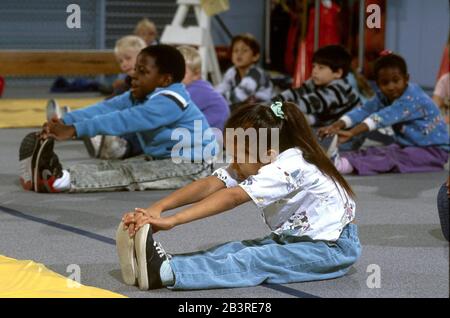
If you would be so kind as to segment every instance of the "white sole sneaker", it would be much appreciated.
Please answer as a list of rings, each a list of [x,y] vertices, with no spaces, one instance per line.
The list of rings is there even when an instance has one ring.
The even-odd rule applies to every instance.
[[[47,103],[46,109],[46,113],[47,121],[50,121],[56,114],[56,116],[59,120],[62,116],[62,112],[61,109],[58,104],[54,99],[49,99]]]
[[[328,158],[332,159],[333,158],[337,155],[338,151],[338,134],[334,135],[332,140],[329,146],[328,147],[326,154]]]
[[[118,136],[112,136],[104,135],[102,139],[99,148],[97,152],[98,154],[98,158],[103,159],[122,159],[127,151],[127,146],[128,142],[124,139]]]
[[[128,285],[136,286],[137,275],[136,271],[137,269],[135,253],[134,242],[133,238],[130,238],[127,230],[124,230],[124,226],[123,222],[121,222],[116,232],[116,245],[123,281]]]

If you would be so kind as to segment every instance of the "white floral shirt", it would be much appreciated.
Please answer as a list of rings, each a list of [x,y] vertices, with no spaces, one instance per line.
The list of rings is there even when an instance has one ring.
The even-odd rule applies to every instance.
[[[298,148],[291,148],[279,154],[275,161],[262,167],[256,175],[251,176],[245,180],[238,180],[237,175],[230,164],[227,168],[219,168],[213,174],[225,183],[227,187],[240,186],[261,210],[265,222],[275,234],[286,234],[296,236],[308,236],[314,240],[337,241],[344,227],[355,218],[355,203],[340,186],[335,184],[332,179],[325,175],[314,165],[306,162]]]

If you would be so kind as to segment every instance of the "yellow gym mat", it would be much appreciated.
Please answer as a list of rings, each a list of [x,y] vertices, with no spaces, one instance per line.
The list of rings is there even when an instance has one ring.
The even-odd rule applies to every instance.
[[[105,290],[97,288],[85,286],[77,283],[49,270],[43,265],[27,260],[17,260],[0,255],[0,298],[95,298],[125,298],[125,296]]]
[[[46,109],[47,99],[0,99],[0,128],[13,128],[36,127],[41,127],[46,119]],[[105,98],[99,97],[97,98],[71,98],[73,99],[66,98],[56,99],[59,105],[62,106],[66,105],[73,109],[82,108],[97,103]]]

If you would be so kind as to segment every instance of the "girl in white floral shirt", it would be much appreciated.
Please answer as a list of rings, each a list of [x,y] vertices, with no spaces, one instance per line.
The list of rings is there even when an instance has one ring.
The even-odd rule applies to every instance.
[[[246,144],[245,139],[227,135],[227,151],[234,159],[228,167],[216,170],[212,176],[194,182],[144,209],[137,208],[132,212],[125,214],[117,232],[117,247],[124,281],[131,285],[138,284],[141,289],[153,289],[165,286],[172,289],[195,289],[254,286],[263,283],[274,283],[279,284],[336,278],[345,275],[360,256],[361,249],[354,220],[355,216],[355,204],[352,190],[327,157],[317,142],[304,116],[294,104],[278,102],[269,106],[260,104],[244,106],[233,113],[225,128],[230,129],[256,129],[256,140],[251,140]],[[248,201],[253,201],[272,232],[264,238],[252,240],[231,242],[203,251],[182,255],[167,255],[160,243],[154,242],[152,233],[230,210]],[[175,215],[162,217],[160,213],[190,204]],[[258,154],[252,149],[251,144],[259,145]]]

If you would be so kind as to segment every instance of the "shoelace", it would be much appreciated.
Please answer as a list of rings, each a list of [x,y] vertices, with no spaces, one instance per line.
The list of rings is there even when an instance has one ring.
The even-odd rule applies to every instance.
[[[170,260],[171,259],[171,255],[167,254],[163,248],[160,242],[155,242],[154,240],[153,246],[154,244],[154,248],[155,247],[159,257],[162,258],[165,256],[166,257]]]

